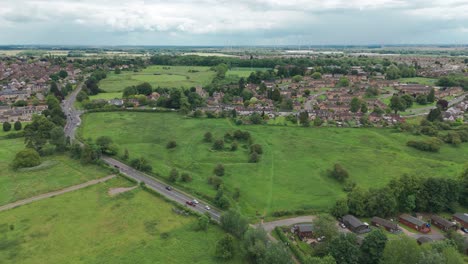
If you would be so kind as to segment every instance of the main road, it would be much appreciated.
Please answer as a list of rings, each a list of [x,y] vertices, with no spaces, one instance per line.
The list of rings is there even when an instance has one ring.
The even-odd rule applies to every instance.
[[[155,191],[163,196],[180,204],[196,212],[204,214],[206,213],[210,215],[211,219],[219,223],[221,215],[221,211],[204,201],[197,199],[198,204],[188,205],[187,202],[193,202],[196,198],[153,177],[134,169],[127,165],[111,157],[105,156],[101,159],[109,165],[115,168],[119,169],[120,173],[139,182],[143,182],[149,188]],[[65,135],[72,140],[75,139],[76,128],[81,124],[80,116],[83,112],[76,109],[74,105],[77,95],[81,90],[84,83],[80,83],[72,93],[61,104],[63,110],[67,118],[67,123],[64,129]]]

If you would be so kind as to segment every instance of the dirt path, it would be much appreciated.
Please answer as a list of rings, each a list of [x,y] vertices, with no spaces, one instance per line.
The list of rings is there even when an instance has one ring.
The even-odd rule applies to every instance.
[[[0,207],[0,212],[3,211],[11,209],[19,206],[27,204],[44,199],[52,197],[77,190],[93,185],[110,180],[111,179],[116,177],[116,175],[109,175],[109,176],[102,178],[94,180],[89,181],[81,184],[76,185],[60,190],[47,193],[36,196],[22,200],[17,201],[12,203],[1,206]]]
[[[127,187],[111,188],[109,189],[108,193],[110,196],[114,196],[119,194],[122,193],[133,190],[134,189],[138,187],[139,186],[134,186],[132,187]]]

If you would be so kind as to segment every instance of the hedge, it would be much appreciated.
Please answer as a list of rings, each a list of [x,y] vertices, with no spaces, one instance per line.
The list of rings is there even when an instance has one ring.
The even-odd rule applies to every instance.
[[[306,256],[294,245],[289,240],[281,229],[280,227],[275,227],[275,231],[279,237],[282,242],[288,245],[290,249],[296,258],[302,263],[306,263]]]

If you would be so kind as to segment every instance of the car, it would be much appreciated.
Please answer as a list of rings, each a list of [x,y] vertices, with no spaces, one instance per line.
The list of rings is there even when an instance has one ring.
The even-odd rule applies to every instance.
[[[342,223],[339,224],[341,228],[346,229],[346,226]]]
[[[195,206],[197,205],[194,203],[193,202],[193,201],[186,201],[186,204],[192,206],[196,207]]]
[[[166,186],[165,189],[169,191],[171,191],[173,188],[170,186]]]
[[[464,227],[461,227],[461,230],[466,233],[468,233],[468,229]]]
[[[199,203],[195,198],[193,201],[194,204],[199,204]]]
[[[211,209],[210,206],[206,205],[205,208],[206,210],[210,210]]]

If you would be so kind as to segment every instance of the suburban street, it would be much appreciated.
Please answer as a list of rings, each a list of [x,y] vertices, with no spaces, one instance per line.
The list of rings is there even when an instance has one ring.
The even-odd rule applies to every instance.
[[[176,202],[192,210],[203,214],[208,213],[214,221],[219,222],[220,220],[221,212],[207,203],[198,199],[199,203],[194,206],[187,205],[186,201],[192,201],[196,198],[185,193],[171,186],[171,190],[165,189],[168,185],[157,179],[134,169],[127,165],[115,159],[106,156],[101,159],[111,166],[119,169],[119,172],[139,182],[144,182],[147,187]],[[83,112],[75,109],[74,104],[77,94],[81,91],[83,83],[80,83],[70,95],[70,96],[63,101],[61,106],[67,118],[67,123],[64,129],[66,136],[70,137],[71,140],[75,139],[76,128],[81,124],[80,116]],[[211,209],[207,209],[208,206]]]

